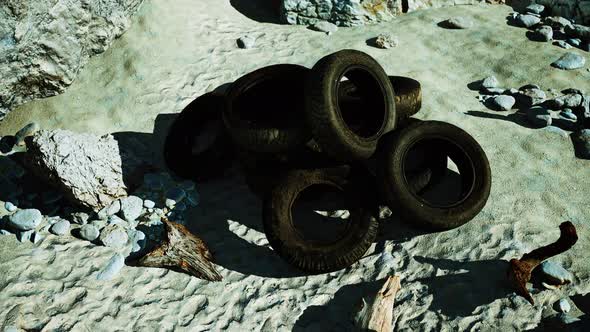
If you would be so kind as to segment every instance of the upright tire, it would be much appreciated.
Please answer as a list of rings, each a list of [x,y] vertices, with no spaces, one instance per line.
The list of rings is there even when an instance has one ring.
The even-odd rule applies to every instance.
[[[305,86],[306,116],[307,122],[320,149],[334,158],[344,161],[360,160],[367,159],[373,155],[380,137],[385,133],[394,129],[396,125],[395,93],[390,81],[385,72],[378,62],[365,53],[354,50],[343,50],[324,57],[315,64],[309,75]],[[364,107],[360,109],[356,107],[342,108],[339,102],[339,87],[345,75],[355,85],[362,99]]]
[[[311,134],[305,123],[304,116],[304,83],[309,69],[302,66],[291,64],[279,64],[261,68],[243,76],[234,82],[229,88],[226,99],[226,105],[223,115],[223,120],[234,143],[243,149],[258,152],[278,153],[287,151],[303,145],[311,139]]]
[[[453,125],[444,122],[434,121],[414,122],[390,136],[385,138],[379,152],[379,162],[377,166],[377,175],[381,179],[380,186],[381,192],[389,205],[394,208],[409,222],[428,229],[439,230],[451,229],[462,225],[474,218],[484,207],[490,194],[491,184],[491,169],[485,153],[476,140],[463,130]],[[445,152],[457,166],[461,177],[461,187],[458,197],[455,202],[442,204],[434,203],[426,199],[419,193],[414,192],[408,181],[409,176],[406,171],[409,153],[427,153],[432,150]]]
[[[321,170],[297,170],[287,174],[266,198],[263,206],[263,221],[265,233],[270,244],[276,253],[292,265],[302,270],[314,273],[321,273],[339,270],[347,267],[360,259],[370,246],[376,237],[378,229],[378,223],[376,219],[371,217],[371,212],[360,203],[358,191],[348,188],[347,181],[343,178],[329,175]],[[320,184],[329,186],[341,191],[348,197],[350,216],[350,220],[343,235],[334,241],[326,242],[312,241],[304,238],[294,225],[291,210],[295,201],[305,189],[311,186]]]

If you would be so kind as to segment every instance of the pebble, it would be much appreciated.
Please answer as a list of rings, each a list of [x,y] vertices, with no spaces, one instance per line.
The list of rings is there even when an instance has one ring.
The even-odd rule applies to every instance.
[[[390,34],[379,34],[376,39],[375,42],[376,46],[383,49],[387,49],[396,47],[400,44],[398,38]]]
[[[4,206],[7,211],[11,213],[16,211],[18,208],[11,202],[5,202]]]
[[[118,274],[124,265],[124,256],[118,253],[113,255],[103,270],[100,271],[97,275],[97,280],[110,280]]]
[[[493,101],[493,105],[500,111],[507,111],[511,110],[514,105],[515,105],[516,101],[514,97],[506,95],[499,95],[492,99]]]
[[[583,129],[576,132],[573,137],[575,143],[576,149],[580,157],[586,159],[590,159],[590,129]]]
[[[52,225],[50,229],[51,232],[56,235],[62,235],[66,234],[69,230],[71,226],[70,222],[68,220],[62,219],[62,220]]]
[[[482,88],[496,88],[499,86],[499,82],[495,76],[490,76],[483,79],[481,85]]]
[[[141,215],[143,208],[143,200],[136,196],[129,196],[121,199],[121,215],[125,220],[129,221],[133,221],[137,219]]]
[[[237,41],[237,44],[239,48],[245,49],[249,49],[254,47],[256,40],[255,38],[249,35],[245,35],[247,36],[240,37]]]
[[[531,4],[525,8],[525,12],[528,13],[538,14],[540,15],[545,9],[545,7],[543,5],[539,4]]]
[[[22,243],[27,242],[25,241],[30,241],[31,237],[32,233],[33,235],[33,230],[30,230],[26,231],[21,231],[17,232],[17,240]]]
[[[151,200],[146,200],[148,199],[144,200],[143,206],[148,209],[153,209],[155,206],[155,202]]]
[[[573,282],[573,275],[559,264],[551,261],[544,261],[540,266],[541,270],[540,271],[543,277],[548,280],[552,284],[562,285],[565,284]]]
[[[143,246],[143,241],[144,241],[146,237],[144,233],[143,232],[138,230],[131,229],[129,230],[128,231],[128,235],[131,240],[131,242],[133,245],[131,250],[133,253],[137,252],[141,250]]]
[[[86,213],[82,212],[71,213],[71,217],[74,223],[81,225],[86,225],[90,216]]]
[[[87,225],[83,225],[80,229],[80,235],[82,239],[93,242],[95,240],[99,237],[100,233],[99,229],[95,226],[91,224],[85,224]]]
[[[173,209],[176,203],[174,200],[170,199],[166,199],[165,202],[165,206],[170,209]]]
[[[516,20],[522,27],[529,28],[541,22],[541,20],[539,17],[528,14],[524,15],[523,14],[519,14],[516,18]]]
[[[34,135],[38,130],[39,132],[40,126],[35,122],[33,122],[28,124],[18,131],[15,135],[15,145],[19,145],[20,146],[24,145],[25,141],[24,141],[26,137]]]
[[[565,299],[560,299],[557,304],[558,310],[563,313],[567,313],[571,310],[571,306],[567,300]]]
[[[557,60],[552,63],[551,65],[557,68],[564,70],[573,70],[578,69],[584,67],[586,62],[585,58],[575,53],[568,52],[561,57]]]
[[[35,244],[39,243],[44,237],[38,232],[34,231],[31,236],[31,242]]]
[[[560,116],[566,119],[573,120],[573,121],[577,121],[577,117],[570,108],[566,108],[560,112]]]
[[[318,21],[312,25],[311,26],[312,29],[318,31],[327,33],[329,35],[337,31],[339,27],[332,23],[325,21]]]
[[[571,49],[572,47],[571,45],[566,42],[562,40],[557,40],[556,42],[555,40],[553,44],[560,47],[564,49]]]
[[[571,38],[566,40],[567,43],[575,47],[579,47],[581,44],[581,39],[577,38]]]
[[[569,94],[562,96],[555,99],[563,103],[563,106],[567,108],[574,108],[579,107],[582,103],[582,95],[578,94]]]
[[[472,27],[473,25],[473,21],[465,17],[459,16],[451,18],[447,19],[449,20],[444,21],[446,27],[453,29],[467,29]]]
[[[553,40],[553,31],[551,27],[547,26],[544,25],[536,29],[533,33],[532,37],[534,40],[546,42]]]
[[[101,232],[99,238],[102,244],[105,246],[113,248],[120,248],[124,247],[127,243],[129,239],[127,233],[123,228],[118,225],[107,225]]]
[[[20,210],[9,216],[9,225],[13,227],[18,230],[25,231],[31,230],[37,227],[42,222],[43,217],[40,211],[36,209],[23,209],[25,210]]]
[[[529,108],[527,112],[527,118],[530,123],[537,128],[541,128],[549,126],[552,124],[552,119],[549,110],[541,106],[534,106]]]

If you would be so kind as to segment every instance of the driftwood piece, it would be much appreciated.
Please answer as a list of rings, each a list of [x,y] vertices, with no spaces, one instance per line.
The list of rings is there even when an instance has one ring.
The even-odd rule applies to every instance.
[[[396,295],[401,286],[399,276],[390,276],[375,296],[367,302],[363,297],[361,307],[355,318],[356,326],[361,330],[366,330],[380,332],[389,332],[393,330],[393,310],[395,298]]]
[[[578,238],[575,227],[569,220],[559,225],[561,233],[559,239],[555,242],[546,246],[536,249],[526,254],[520,259],[511,259],[508,273],[508,277],[516,288],[516,293],[522,296],[534,306],[534,301],[525,285],[530,280],[532,271],[537,266],[545,260],[549,258],[564,252],[571,248],[576,242]]]
[[[162,218],[166,231],[165,239],[161,244],[145,255],[133,262],[133,265],[140,266],[150,267],[169,268],[183,272],[196,277],[211,281],[218,281],[222,280],[222,276],[217,272],[211,261],[213,257],[206,245],[201,239],[194,235],[183,225],[170,221],[166,218]]]

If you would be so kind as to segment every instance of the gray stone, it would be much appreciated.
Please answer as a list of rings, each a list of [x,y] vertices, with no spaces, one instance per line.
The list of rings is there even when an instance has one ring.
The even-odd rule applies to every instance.
[[[38,131],[40,130],[40,127],[38,123],[34,122],[28,124],[18,131],[15,135],[15,145],[21,146],[25,144],[25,138],[33,135]]]
[[[499,86],[499,82],[495,76],[490,76],[483,79],[481,85],[482,88],[496,88]]]
[[[499,95],[492,99],[493,100],[493,104],[497,110],[502,111],[507,111],[511,110],[514,105],[515,105],[516,101],[514,97],[506,95]]]
[[[329,35],[337,31],[338,30],[338,26],[334,24],[327,21],[317,21],[317,22],[311,25],[310,28],[316,31],[323,32],[327,33]]]
[[[549,25],[553,27],[554,28],[564,28],[567,26],[572,26],[572,25],[571,21],[565,18],[558,16],[553,16],[545,18],[544,23]]]
[[[565,108],[560,112],[560,116],[562,117],[570,120],[577,121],[577,117],[570,108]]]
[[[4,229],[0,229],[0,235],[12,235],[12,233],[8,230]]]
[[[578,94],[569,94],[562,96],[555,99],[563,103],[563,106],[567,108],[574,108],[579,107],[582,103],[582,95]]]
[[[24,209],[20,210],[9,216],[9,225],[15,229],[22,231],[26,231],[34,229],[41,223],[43,217],[40,211],[36,209]]]
[[[544,261],[540,266],[541,276],[551,284],[557,285],[561,285],[573,282],[574,276],[570,272],[563,268],[560,264],[550,261]]]
[[[80,229],[80,235],[82,239],[92,242],[98,238],[100,234],[100,232],[98,228],[91,224],[85,224],[87,225],[83,225]]]
[[[49,97],[63,92],[73,81],[91,56],[104,52],[116,38],[122,35],[130,26],[132,14],[138,9],[143,0],[95,0],[79,1],[30,0],[26,1],[2,1],[2,9],[0,13],[0,64],[0,76],[2,80],[0,87],[0,118],[17,106],[33,99]]]
[[[513,96],[516,98],[518,104],[524,107],[527,107],[543,103],[547,97],[544,91],[537,88],[532,88],[530,89],[526,89],[519,91],[519,93]]]
[[[540,23],[542,21],[539,17],[528,14],[524,15],[523,14],[519,14],[516,19],[516,22],[523,27],[528,28],[532,27]]]
[[[531,125],[538,128],[541,128],[549,126],[552,124],[552,118],[549,110],[541,106],[533,106],[527,110],[526,115],[527,113],[527,118]]]
[[[574,133],[573,138],[576,150],[580,158],[586,159],[590,159],[590,129],[583,129]]]
[[[556,110],[558,110],[563,108],[565,103],[563,99],[555,98],[554,99],[546,100],[544,104],[546,106],[549,108]]]
[[[135,253],[141,250],[145,244],[145,240],[146,236],[145,235],[142,231],[130,229],[129,231],[128,229],[128,235],[132,244],[133,244],[132,249],[131,251]]]
[[[116,215],[113,215],[109,217],[107,221],[107,224],[112,225],[120,225],[120,226],[125,228],[129,226],[128,222],[122,219]]]
[[[149,209],[153,209],[155,206],[155,202],[151,201],[153,200],[149,200],[145,199],[143,205],[144,207]]]
[[[133,221],[137,219],[141,215],[143,208],[143,200],[136,196],[129,196],[121,199],[121,217],[128,221]]]
[[[540,14],[545,10],[545,7],[543,5],[537,4],[531,4],[525,8],[525,12],[527,13]]]
[[[29,230],[27,231],[19,231],[16,233],[17,239],[19,242],[23,243],[31,240],[31,235],[32,235],[34,231],[33,230]]]
[[[399,42],[398,38],[390,34],[379,34],[376,39],[375,41],[375,45],[380,48],[385,49],[393,48],[398,46]]]
[[[575,53],[568,52],[552,63],[552,66],[564,70],[573,70],[583,68],[586,62],[585,58]]]
[[[565,32],[569,37],[574,38],[578,38],[582,40],[589,41],[590,39],[590,27],[576,24],[572,26],[566,26],[565,28]]]
[[[11,213],[16,211],[18,208],[12,202],[6,201],[8,202],[5,202],[4,206],[6,210],[7,211]]]
[[[42,236],[39,232],[33,231],[32,236],[31,234],[31,239],[30,239],[32,243],[36,244],[40,242],[44,239],[43,234]]]
[[[547,42],[553,40],[553,29],[549,26],[543,25],[545,26],[541,26],[534,31],[533,35],[533,39],[538,41]]]
[[[69,230],[71,225],[69,221],[67,220],[62,219],[62,220],[52,225],[50,229],[51,232],[56,235],[62,235],[66,234]]]
[[[237,44],[239,48],[245,49],[249,49],[254,47],[256,40],[255,38],[249,35],[245,35],[247,36],[240,37],[237,41]]]
[[[114,278],[120,271],[124,265],[124,256],[118,253],[113,255],[103,270],[100,271],[97,275],[97,280],[110,280]]]
[[[474,25],[472,20],[468,18],[460,16],[455,17],[451,18],[443,22],[446,28],[447,27],[453,29],[466,29],[470,28]]]
[[[128,237],[127,233],[124,228],[118,225],[107,225],[102,230],[99,237],[101,243],[105,246],[113,248],[121,248],[125,246],[128,241]]]
[[[567,39],[566,42],[575,47],[579,47],[580,46],[582,41],[580,39],[576,38],[569,38],[571,39]]]
[[[572,46],[566,42],[562,40],[555,40],[553,44],[560,47],[564,49],[568,49],[572,48]]]
[[[563,313],[567,313],[571,310],[571,306],[567,300],[565,299],[560,299],[557,304],[557,307],[559,311]]]
[[[75,212],[77,213],[72,213],[71,216],[73,222],[80,225],[86,225],[89,219],[89,215],[87,213],[81,212]]]

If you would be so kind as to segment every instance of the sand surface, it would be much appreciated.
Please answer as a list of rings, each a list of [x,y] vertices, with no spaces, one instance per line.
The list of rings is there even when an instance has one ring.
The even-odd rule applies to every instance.
[[[36,121],[45,129],[59,128],[91,133],[134,132],[158,150],[171,118],[195,98],[262,66],[279,63],[295,63],[310,67],[322,56],[347,47],[362,50],[376,58],[390,75],[406,75],[422,82],[424,99],[419,118],[442,120],[460,126],[476,138],[487,152],[493,175],[492,191],[486,207],[473,221],[455,230],[431,234],[415,231],[396,218],[384,222],[376,249],[349,269],[310,277],[297,272],[272,253],[261,228],[261,202],[248,191],[239,175],[198,186],[202,203],[191,211],[190,228],[209,244],[224,280],[215,284],[167,270],[125,267],[114,281],[96,281],[95,274],[111,258],[113,251],[69,237],[50,236],[38,246],[18,243],[13,236],[0,236],[0,320],[19,303],[22,327],[45,326],[44,330],[109,331],[153,330],[220,331],[348,331],[350,313],[357,303],[359,294],[379,288],[387,274],[399,274],[403,280],[395,308],[396,331],[523,330],[534,328],[558,298],[590,292],[590,161],[575,159],[571,139],[548,131],[531,129],[523,121],[513,121],[484,107],[466,85],[493,73],[506,89],[534,82],[544,89],[576,87],[589,90],[590,71],[561,71],[548,66],[566,51],[550,44],[527,40],[524,29],[506,25],[509,6],[463,6],[414,12],[388,23],[362,28],[342,28],[330,37],[303,27],[254,22],[226,1],[150,0],[142,6],[129,31],[105,53],[91,60],[65,94],[24,104],[0,123],[0,135],[12,134],[29,121]],[[575,274],[575,282],[560,290],[545,290],[535,295],[535,307],[514,294],[504,278],[508,260],[558,238],[558,224],[569,219],[576,225],[580,239],[572,250],[553,259]],[[401,45],[388,51],[367,46],[367,41],[383,31],[398,35]],[[444,30],[437,23],[457,14],[473,18],[476,27],[466,30]],[[237,49],[235,40],[246,33],[258,37],[254,49]],[[384,252],[394,256],[387,264],[379,264]]]

